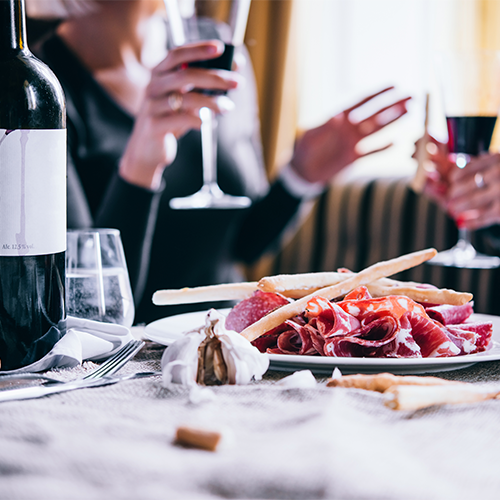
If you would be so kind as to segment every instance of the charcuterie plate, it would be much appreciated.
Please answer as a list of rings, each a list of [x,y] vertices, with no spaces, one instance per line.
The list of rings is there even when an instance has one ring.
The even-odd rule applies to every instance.
[[[474,314],[469,321],[489,321],[493,323],[493,330],[492,347],[487,351],[476,354],[438,358],[351,358],[269,354],[271,370],[289,372],[308,369],[315,373],[323,375],[330,375],[337,366],[344,373],[371,373],[388,372],[396,374],[415,374],[448,371],[465,368],[477,363],[500,360],[500,316],[496,316],[481,314]],[[145,337],[160,344],[168,346],[188,331],[201,327],[204,323],[207,311],[200,311],[167,317],[151,323],[145,327]],[[219,309],[221,313],[227,315],[230,309]]]

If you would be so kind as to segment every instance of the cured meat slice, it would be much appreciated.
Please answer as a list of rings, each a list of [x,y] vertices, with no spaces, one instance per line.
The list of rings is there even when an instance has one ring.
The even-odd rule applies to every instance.
[[[329,356],[346,357],[387,357],[384,353],[383,347],[387,346],[394,341],[400,328],[399,321],[391,315],[387,314],[381,316],[367,324],[361,326],[356,330],[347,335],[341,336],[334,336],[327,340],[325,344],[324,351],[325,355]],[[393,345],[388,350],[393,351]]]
[[[293,321],[286,321],[285,324],[289,327],[281,334],[277,340],[277,349],[269,349],[268,352],[273,353],[285,354],[308,355],[318,354],[318,352],[313,344],[310,329]]]
[[[290,303],[288,299],[276,293],[257,290],[252,296],[238,303],[229,313],[226,319],[225,325],[227,329],[235,331],[239,333],[247,327],[260,319],[270,312],[284,305]]]
[[[348,293],[344,298],[344,300],[352,300],[371,299],[372,297],[367,287],[365,286],[361,286],[357,288]]]
[[[493,325],[489,322],[482,322],[480,323],[465,323],[458,325],[448,325],[446,329],[450,338],[460,350],[460,354],[471,354],[484,351],[491,346],[490,342],[493,330]]]
[[[427,318],[428,317],[423,306],[419,304],[407,297],[394,295],[376,298],[359,300],[344,300],[337,303],[343,310],[359,319],[363,325],[368,323],[381,314],[389,314],[398,319],[409,311]]]
[[[473,311],[472,305],[470,302],[460,306],[444,304],[425,308],[425,310],[429,317],[440,322],[442,325],[458,324],[462,323],[472,315]]]
[[[412,328],[412,335],[415,341],[420,346],[422,357],[445,357],[460,355],[460,350],[449,337],[445,328],[435,321],[427,317],[417,314],[414,312],[408,312],[408,319]]]
[[[315,297],[307,303],[305,315],[308,320],[310,325],[318,330],[322,337],[326,339],[335,335],[345,335],[359,328],[360,324],[359,320],[345,311],[335,303],[332,303],[321,297]]]

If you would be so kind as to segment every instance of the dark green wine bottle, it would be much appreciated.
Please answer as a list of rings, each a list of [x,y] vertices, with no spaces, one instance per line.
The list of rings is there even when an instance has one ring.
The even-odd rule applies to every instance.
[[[65,308],[66,193],[66,114],[64,94],[58,81],[50,69],[30,52],[26,43],[25,0],[0,0],[0,356],[1,370],[9,370],[25,366],[43,357],[64,334]]]

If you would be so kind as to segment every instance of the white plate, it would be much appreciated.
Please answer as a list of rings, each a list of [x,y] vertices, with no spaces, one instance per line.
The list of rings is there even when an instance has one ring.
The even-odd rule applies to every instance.
[[[496,316],[481,314],[474,314],[470,320],[485,321],[491,321],[493,325],[493,346],[488,351],[476,354],[452,357],[438,358],[350,358],[270,354],[270,369],[281,371],[293,371],[307,369],[319,374],[330,375],[336,366],[344,373],[370,373],[389,372],[397,374],[414,374],[455,370],[468,367],[476,363],[500,360],[500,316]],[[158,320],[146,326],[145,331],[146,338],[167,346],[179,338],[183,333],[203,326],[207,311],[201,311],[173,316]],[[227,315],[230,309],[221,309],[220,312]]]

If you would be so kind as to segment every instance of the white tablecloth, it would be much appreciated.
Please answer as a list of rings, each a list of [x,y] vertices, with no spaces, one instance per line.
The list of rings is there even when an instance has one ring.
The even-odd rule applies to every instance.
[[[0,404],[0,499],[17,500],[129,499],[142,500],[235,498],[240,499],[451,499],[497,499],[500,491],[500,400],[470,405],[436,407],[414,412],[396,412],[384,407],[381,394],[358,390],[326,388],[323,378],[315,389],[278,389],[274,382],[285,374],[269,372],[263,381],[247,386],[224,386],[214,388],[215,400],[196,405],[190,402],[187,391],[172,393],[162,387],[160,377],[134,380],[107,387],[80,390],[36,400]],[[182,448],[173,444],[175,430],[181,424],[222,431],[224,439],[216,452]],[[444,377],[476,382],[500,380],[500,362],[491,362],[459,371],[444,373]],[[130,372],[158,369],[163,347],[151,343],[121,371]],[[59,373],[62,378],[72,378],[93,366],[89,364]]]

